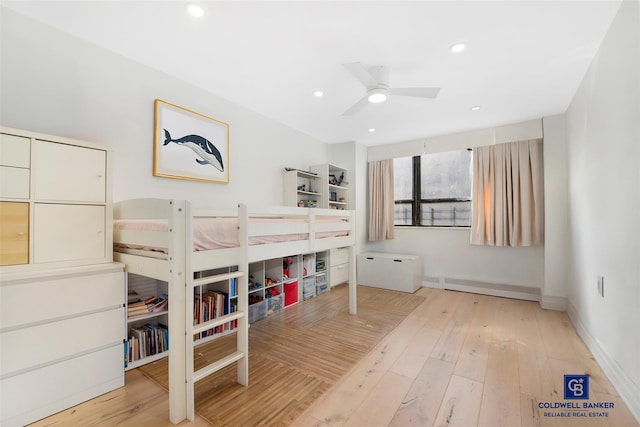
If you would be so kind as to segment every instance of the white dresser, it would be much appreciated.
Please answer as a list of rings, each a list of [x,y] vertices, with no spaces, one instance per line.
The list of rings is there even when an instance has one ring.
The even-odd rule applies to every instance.
[[[96,144],[8,128],[0,128],[0,426],[22,426],[124,385],[124,364],[123,357],[125,282],[123,264],[112,263],[112,214],[110,176],[110,154],[104,147]]]
[[[124,385],[123,350],[124,314],[124,265],[109,263],[107,264],[3,274],[0,283],[0,365],[1,425],[5,427],[25,425]]]

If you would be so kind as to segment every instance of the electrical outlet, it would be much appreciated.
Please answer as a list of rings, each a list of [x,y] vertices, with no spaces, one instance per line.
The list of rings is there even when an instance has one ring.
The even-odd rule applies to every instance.
[[[604,277],[602,276],[598,276],[598,283],[597,281],[598,293],[599,295],[604,298]]]

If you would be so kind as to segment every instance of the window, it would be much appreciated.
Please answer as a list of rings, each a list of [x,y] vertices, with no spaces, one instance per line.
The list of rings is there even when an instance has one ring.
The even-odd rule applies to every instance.
[[[453,227],[471,227],[472,154],[471,150],[461,150],[394,159],[394,186],[395,208],[394,225]]]

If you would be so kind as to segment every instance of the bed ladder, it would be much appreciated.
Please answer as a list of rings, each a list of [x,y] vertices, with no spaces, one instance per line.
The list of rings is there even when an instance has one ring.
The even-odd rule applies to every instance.
[[[186,290],[187,307],[193,307],[194,295],[194,289],[199,286],[237,278],[236,290],[237,300],[237,311],[193,326],[193,311],[187,310],[187,328],[186,356],[186,394],[187,418],[192,422],[195,417],[195,393],[194,388],[196,382],[232,364],[237,362],[237,383],[248,387],[248,294],[247,274],[241,266],[238,271],[209,276],[204,278],[194,279],[187,283]],[[234,330],[237,338],[236,351],[194,372],[194,352],[193,337],[197,334],[227,323],[237,319],[237,325]]]

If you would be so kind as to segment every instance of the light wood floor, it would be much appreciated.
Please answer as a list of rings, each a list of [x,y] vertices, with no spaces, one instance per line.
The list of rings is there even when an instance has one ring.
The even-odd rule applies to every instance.
[[[253,324],[250,330],[250,388],[233,385],[234,370],[230,370],[211,382],[196,388],[197,410],[199,415],[194,423],[183,422],[179,425],[206,426],[210,425],[377,426],[586,426],[621,427],[638,425],[577,334],[564,313],[542,310],[537,303],[425,288],[412,295],[359,286],[359,315],[346,316],[346,287],[342,287]],[[165,369],[160,362],[126,373],[126,386],[38,422],[33,426],[112,426],[169,426]],[[615,408],[588,411],[607,412],[608,417],[550,418],[543,413],[562,411],[538,408],[539,403],[563,402],[563,374],[589,374],[591,402],[613,402]],[[221,344],[197,347],[196,364],[214,356]],[[243,410],[235,409],[238,417],[229,419],[215,418],[226,406],[239,399]],[[311,330],[318,338],[312,341],[305,332]],[[304,371],[307,378],[293,375]],[[272,417],[265,416],[265,411],[275,413]],[[399,308],[406,305],[407,314]],[[380,308],[390,305],[387,312]]]

